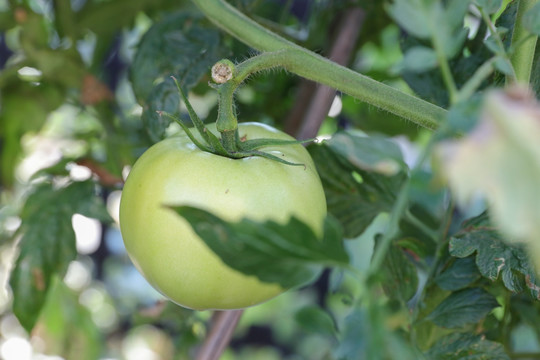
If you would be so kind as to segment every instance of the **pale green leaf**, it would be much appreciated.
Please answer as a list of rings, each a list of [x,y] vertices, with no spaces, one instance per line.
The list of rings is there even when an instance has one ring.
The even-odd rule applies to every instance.
[[[437,66],[437,58],[434,50],[430,48],[425,47],[421,46],[415,46],[407,51],[404,56],[401,66],[402,65],[406,71],[417,72],[422,72],[433,69]]]
[[[540,3],[536,3],[532,8],[528,10],[524,16],[523,20],[525,28],[530,32],[536,36],[540,36]]]
[[[535,245],[540,241],[540,105],[526,90],[515,88],[505,92],[498,90],[489,92],[486,96],[478,125],[464,138],[442,143],[438,149],[440,167],[459,203],[466,204],[474,197],[482,196],[486,198],[489,205],[490,213],[496,226],[508,240],[523,241]],[[540,258],[535,254],[536,259]]]

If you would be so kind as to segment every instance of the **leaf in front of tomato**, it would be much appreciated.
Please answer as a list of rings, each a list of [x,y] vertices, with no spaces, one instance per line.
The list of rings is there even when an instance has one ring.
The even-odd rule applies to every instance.
[[[72,225],[72,217],[74,213],[106,218],[105,210],[98,210],[100,204],[104,209],[104,205],[96,195],[92,181],[72,183],[64,188],[56,189],[49,183],[44,183],[37,187],[27,200],[21,214],[22,222],[19,232],[21,236],[19,244],[19,254],[10,277],[10,283],[13,293],[13,310],[23,327],[29,331],[33,328],[43,306],[54,275],[64,276],[70,262],[76,258],[75,234]]]
[[[325,192],[329,212],[340,221],[344,229],[344,235],[348,238],[354,238],[363,232],[371,223],[376,216],[382,212],[387,212],[392,209],[397,193],[406,177],[405,172],[398,172],[403,163],[399,149],[395,144],[382,138],[374,139],[347,134],[343,134],[321,144],[310,145],[308,149],[314,160],[321,178]],[[388,172],[395,175],[387,176]],[[383,171],[385,174],[376,171]]]
[[[499,343],[487,340],[481,336],[470,333],[453,333],[442,338],[434,344],[432,348],[427,353],[428,358],[432,360],[510,360],[509,356],[505,353],[503,345]]]
[[[493,281],[501,277],[503,283],[507,289],[513,292],[522,292],[525,288],[529,289],[531,296],[540,300],[540,284],[537,279],[535,269],[528,256],[526,248],[522,245],[515,243],[509,243],[504,241],[500,234],[490,223],[485,213],[464,223],[462,231],[450,239],[450,255],[461,258],[475,254],[475,262],[481,275]]]
[[[426,318],[439,326],[447,328],[457,328],[480,321],[492,310],[499,305],[495,298],[484,290],[480,288],[469,288],[451,294],[440,303]]]
[[[313,280],[325,266],[340,265],[348,265],[349,259],[343,245],[340,228],[336,221],[326,218],[323,239],[318,238],[310,227],[293,217],[285,224],[279,224],[273,221],[257,222],[245,218],[236,223],[229,223],[206,211],[197,208],[186,206],[173,207],[177,213],[188,221],[194,230],[217,255],[230,267],[247,274],[254,275],[264,282],[277,283],[286,288],[298,286]]]

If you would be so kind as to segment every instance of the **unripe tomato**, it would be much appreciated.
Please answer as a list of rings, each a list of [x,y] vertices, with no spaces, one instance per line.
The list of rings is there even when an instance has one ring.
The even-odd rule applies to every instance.
[[[236,221],[245,218],[261,221],[270,219],[284,223],[293,215],[309,225],[318,235],[322,234],[323,220],[326,214],[326,203],[322,186],[310,155],[301,145],[270,146],[260,149],[294,163],[302,163],[306,166],[291,166],[261,157],[251,157],[240,159],[232,159],[202,151],[196,147],[185,134],[159,142],[146,151],[133,166],[124,187],[120,209],[120,226],[127,252],[136,267],[152,285],[173,302],[190,309],[238,309],[261,303],[286,290],[276,284],[264,283],[253,276],[247,276],[225,265],[194,232],[188,222],[166,206],[181,205],[191,205],[206,210],[228,221]],[[248,139],[262,138],[293,139],[287,135],[269,126],[255,123],[239,124],[239,135]],[[215,123],[208,128],[215,132]]]

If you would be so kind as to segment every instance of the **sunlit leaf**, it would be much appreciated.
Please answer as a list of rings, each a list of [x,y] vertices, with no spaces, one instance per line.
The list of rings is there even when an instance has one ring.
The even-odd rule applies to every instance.
[[[482,319],[493,309],[499,305],[495,298],[484,290],[480,288],[470,288],[453,293],[443,300],[426,318],[432,321],[439,326],[449,328],[458,328],[468,324],[476,323]]]
[[[310,227],[293,217],[285,224],[279,224],[273,221],[269,221],[261,223],[246,219],[236,223],[229,223],[206,211],[188,206],[180,206],[173,209],[188,221],[194,230],[217,255],[230,267],[242,272],[256,276],[263,282],[278,283],[287,288],[301,285],[313,280],[325,266],[340,265],[347,265],[350,259],[344,248],[340,228],[334,219],[326,218],[323,239],[318,238]]]
[[[465,204],[475,196],[482,196],[487,199],[491,216],[498,230],[505,235],[505,240],[528,242],[533,248],[539,244],[540,235],[540,162],[540,104],[523,89],[514,88],[504,92],[499,90],[490,92],[486,95],[480,120],[475,128],[464,138],[442,143],[438,150],[442,174],[447,180],[455,196],[460,204]],[[536,252],[532,258],[540,260],[540,253]]]

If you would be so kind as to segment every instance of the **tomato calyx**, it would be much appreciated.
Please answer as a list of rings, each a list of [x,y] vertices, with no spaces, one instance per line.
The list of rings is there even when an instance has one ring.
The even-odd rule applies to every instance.
[[[256,156],[265,158],[288,165],[297,166],[305,166],[305,164],[290,162],[273,155],[260,150],[260,148],[271,146],[276,146],[300,144],[312,141],[313,140],[296,141],[298,140],[262,139],[246,139],[239,136],[237,124],[234,129],[220,130],[218,127],[221,137],[217,136],[209,130],[207,128],[197,115],[175,77],[171,77],[175,83],[179,93],[186,106],[189,116],[202,140],[201,142],[184,123],[181,119],[174,115],[163,111],[157,111],[158,115],[168,117],[178,123],[186,134],[195,145],[203,151],[230,158],[237,159]]]

